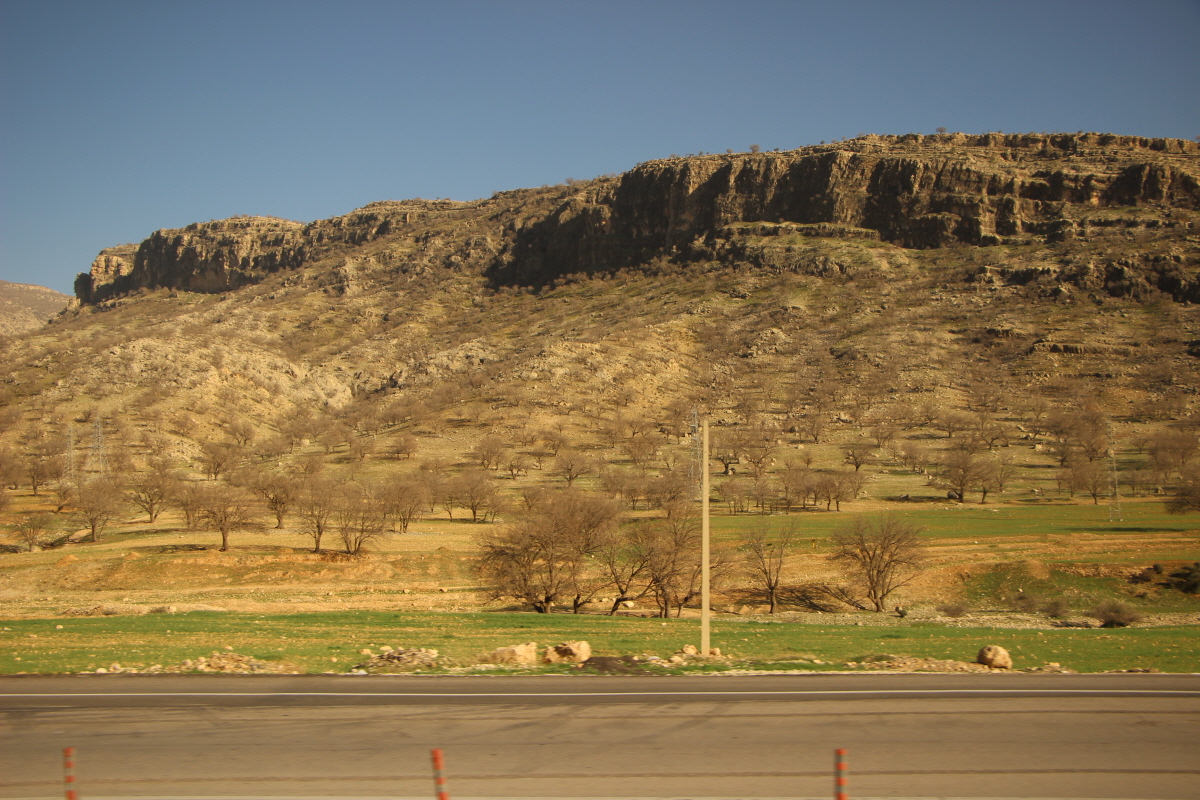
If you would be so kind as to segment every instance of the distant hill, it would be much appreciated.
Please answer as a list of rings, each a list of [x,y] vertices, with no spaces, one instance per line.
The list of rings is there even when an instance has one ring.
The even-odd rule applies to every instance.
[[[0,280],[0,335],[14,335],[39,328],[48,320],[64,309],[73,299],[69,296],[42,286],[15,283]]]

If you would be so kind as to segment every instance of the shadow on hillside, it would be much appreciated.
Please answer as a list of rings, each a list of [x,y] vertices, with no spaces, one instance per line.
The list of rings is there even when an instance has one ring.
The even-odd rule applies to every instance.
[[[1187,526],[1174,526],[1170,527],[1156,526],[1119,526],[1095,525],[1093,526],[1076,526],[1063,528],[1063,530],[1073,532],[1096,533],[1144,533],[1167,532],[1182,532],[1192,529]]]

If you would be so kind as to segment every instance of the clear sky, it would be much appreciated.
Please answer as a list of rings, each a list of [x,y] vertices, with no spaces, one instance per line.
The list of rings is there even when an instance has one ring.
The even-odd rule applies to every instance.
[[[1200,135],[1200,0],[927,0],[547,1],[365,0],[0,0],[0,278],[65,291],[103,247],[141,240],[155,230],[241,214],[273,215],[306,221],[342,214],[372,201],[415,197],[473,199],[503,190],[624,171],[641,161],[677,154],[794,147],[866,133],[1086,130],[1183,139]]]

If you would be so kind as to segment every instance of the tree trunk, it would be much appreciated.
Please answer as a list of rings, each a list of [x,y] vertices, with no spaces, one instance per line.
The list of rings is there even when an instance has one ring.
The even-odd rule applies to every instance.
[[[227,529],[223,529],[219,532],[221,533],[222,543],[220,548],[220,552],[227,552],[229,548],[228,546],[229,530]]]

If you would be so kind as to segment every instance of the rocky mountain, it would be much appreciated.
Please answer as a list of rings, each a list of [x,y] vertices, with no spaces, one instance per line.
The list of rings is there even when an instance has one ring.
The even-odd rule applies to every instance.
[[[911,250],[969,246],[991,249],[1003,280],[1019,283],[1048,275],[1004,268],[1024,246],[1075,242],[1079,260],[1060,264],[1052,271],[1074,285],[1118,295],[1163,291],[1180,301],[1200,299],[1188,236],[1195,236],[1194,215],[1200,208],[1200,143],[1097,134],[945,136],[866,137],[786,152],[704,155],[647,162],[622,175],[553,189],[510,192],[470,203],[412,201],[375,203],[342,217],[305,224],[270,218],[239,218],[158,231],[137,246],[105,250],[77,284],[77,296],[87,304],[142,288],[180,288],[192,291],[221,291],[252,283],[280,270],[292,270],[367,248],[380,266],[405,270],[435,265],[486,276],[493,286],[541,286],[562,276],[664,268],[746,265],[775,270],[810,272],[844,271],[853,265],[811,261],[793,246],[788,237],[877,240]],[[1163,244],[1164,248],[1125,247],[1130,237]]]
[[[10,336],[34,330],[42,326],[50,319],[74,302],[71,297],[45,287],[33,285],[16,283],[0,280],[0,336]]]
[[[41,422],[103,418],[168,441],[177,460],[195,460],[203,447],[249,425],[260,442],[295,428],[357,430],[327,452],[381,428],[436,438],[450,431],[521,439],[520,430],[560,429],[588,447],[601,447],[614,420],[649,419],[669,428],[690,408],[706,408],[718,425],[774,425],[800,443],[800,425],[901,422],[948,409],[993,414],[1036,400],[1065,408],[1096,404],[1123,418],[1167,420],[1185,417],[1200,387],[1200,179],[1200,144],[1095,134],[866,137],[787,152],[706,154],[643,163],[619,176],[501,193],[478,201],[416,200],[375,202],[344,216],[307,223],[248,216],[156,232],[139,244],[106,249],[76,283],[80,308],[0,348],[0,394],[12,410],[0,450]]]

